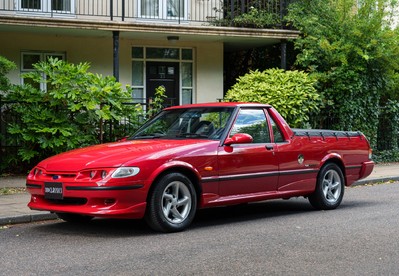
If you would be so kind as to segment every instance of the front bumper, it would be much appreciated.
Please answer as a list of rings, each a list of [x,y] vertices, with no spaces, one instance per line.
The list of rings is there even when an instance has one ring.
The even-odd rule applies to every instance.
[[[27,204],[30,209],[54,212],[74,213],[96,217],[119,218],[141,218],[145,215],[147,193],[144,185],[137,183],[113,183],[110,185],[99,186],[95,183],[82,183],[68,182],[62,183],[63,192],[62,198],[56,199],[50,198],[45,195],[45,187],[44,182],[40,183],[35,181],[29,181],[29,178],[26,185],[31,197],[31,201]]]

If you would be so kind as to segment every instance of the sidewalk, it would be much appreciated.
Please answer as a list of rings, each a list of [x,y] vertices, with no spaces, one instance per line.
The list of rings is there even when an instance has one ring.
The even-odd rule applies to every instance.
[[[0,195],[0,226],[4,225],[22,223],[45,220],[56,219],[56,215],[49,212],[37,211],[30,210],[27,206],[31,196],[26,192],[23,193],[21,193],[10,195]],[[390,164],[377,164],[372,173],[368,178],[358,181],[353,185],[363,185],[373,183],[392,181],[399,181],[399,163],[392,163]],[[0,189],[8,187],[25,187],[25,177],[0,177]]]

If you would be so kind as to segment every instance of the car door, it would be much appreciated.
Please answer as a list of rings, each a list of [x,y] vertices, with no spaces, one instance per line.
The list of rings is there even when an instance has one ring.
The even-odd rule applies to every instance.
[[[251,135],[253,139],[252,143],[247,143],[233,144],[229,146],[224,145],[220,147],[218,152],[219,184],[219,192],[220,196],[230,196],[235,195],[260,193],[276,191],[278,179],[278,162],[274,145],[271,141],[268,121],[265,112],[262,108],[242,108],[239,112],[233,124],[228,137],[232,137],[236,133],[245,133]]]

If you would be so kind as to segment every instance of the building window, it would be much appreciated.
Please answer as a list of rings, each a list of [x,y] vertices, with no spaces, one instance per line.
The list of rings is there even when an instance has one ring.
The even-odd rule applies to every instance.
[[[48,13],[53,14],[51,15],[58,14],[73,14],[74,12],[75,0],[18,0],[18,10],[24,12]]]
[[[71,12],[71,0],[52,0],[51,3],[52,3],[51,8],[54,11]]]
[[[187,19],[187,8],[188,0],[138,0],[139,8],[140,13],[142,18],[147,18],[168,19]]]
[[[41,0],[21,0],[21,8],[24,9],[37,10],[41,10]]]
[[[53,58],[57,58],[60,60],[65,60],[65,53],[58,53],[42,52],[38,52],[34,51],[36,52],[22,52],[21,55],[21,74],[35,71],[34,67],[33,65],[39,62],[44,61],[51,57]],[[39,89],[45,91],[47,90],[47,84],[45,83],[41,83],[39,84],[34,82],[33,83],[31,79],[25,79],[21,76],[21,84],[29,84],[33,86],[34,88]],[[45,76],[42,77],[45,78]]]

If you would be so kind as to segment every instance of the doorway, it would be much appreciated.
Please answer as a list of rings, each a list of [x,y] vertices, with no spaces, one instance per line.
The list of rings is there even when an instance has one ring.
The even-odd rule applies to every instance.
[[[155,90],[160,86],[165,87],[165,93],[166,97],[165,104],[169,106],[170,105],[179,105],[180,101],[179,94],[180,89],[179,84],[179,62],[147,62],[146,71],[146,85],[147,89],[146,91],[147,101],[155,97]]]

